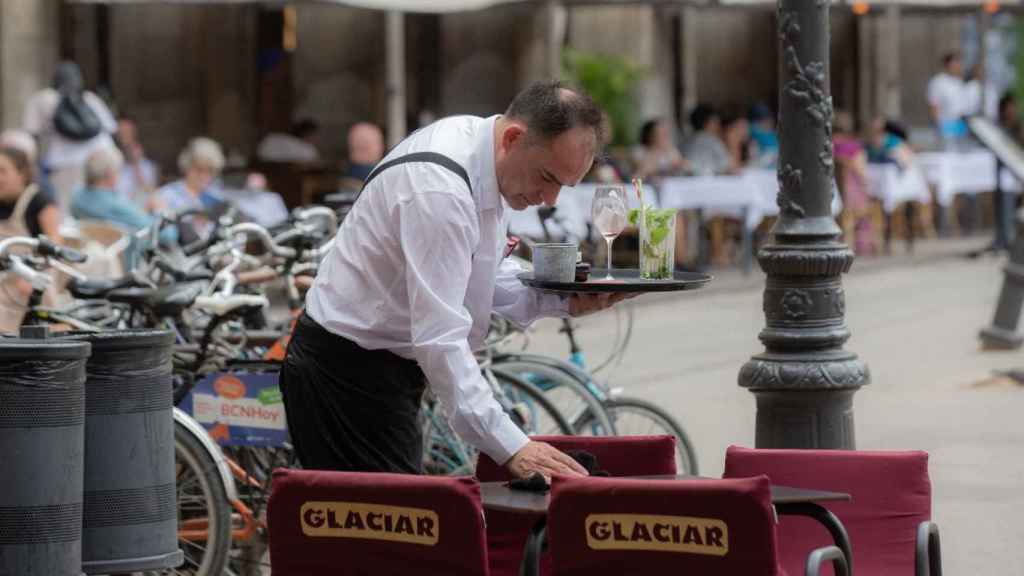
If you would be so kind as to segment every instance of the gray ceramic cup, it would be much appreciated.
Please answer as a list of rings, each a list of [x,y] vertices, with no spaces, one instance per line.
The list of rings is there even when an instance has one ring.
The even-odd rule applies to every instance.
[[[534,276],[537,280],[568,283],[574,281],[578,247],[571,243],[543,243],[534,245],[532,254],[534,270]]]

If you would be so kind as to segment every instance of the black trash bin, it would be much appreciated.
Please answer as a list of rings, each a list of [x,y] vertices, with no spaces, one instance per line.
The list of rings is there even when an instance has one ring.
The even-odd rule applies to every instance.
[[[84,422],[84,389],[86,360],[90,352],[89,343],[46,338],[46,329],[38,327],[22,332],[21,338],[0,338],[0,460],[3,464],[0,474],[0,576],[78,576],[81,572],[81,547],[83,504]]]
[[[74,333],[65,338],[89,342],[93,349],[86,368],[84,511],[82,542],[82,569],[88,574],[108,574],[172,568],[182,564],[184,554],[178,549],[171,361],[173,334],[165,330],[129,330],[94,333]]]

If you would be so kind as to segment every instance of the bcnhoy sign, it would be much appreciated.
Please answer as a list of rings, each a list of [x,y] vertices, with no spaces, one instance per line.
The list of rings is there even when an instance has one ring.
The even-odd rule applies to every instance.
[[[646,550],[724,556],[729,551],[728,527],[722,520],[708,518],[677,516],[630,514],[592,514],[585,517],[586,543],[593,550]]]
[[[208,375],[198,382],[181,404],[181,408],[203,425],[211,436],[222,445],[265,446],[281,446],[288,440],[284,406],[278,385],[279,374],[275,372],[260,372],[256,373],[233,372]]]

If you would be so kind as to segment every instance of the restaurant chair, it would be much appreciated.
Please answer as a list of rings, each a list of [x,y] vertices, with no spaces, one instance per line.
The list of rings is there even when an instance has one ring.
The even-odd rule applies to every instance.
[[[821,503],[839,518],[846,530],[853,548],[851,571],[859,574],[894,576],[942,576],[938,528],[931,520],[931,488],[928,472],[928,454],[921,451],[788,450],[774,449],[750,449],[732,446],[727,449],[724,477],[729,478],[766,474],[774,483],[793,487],[849,493],[853,501]],[[807,550],[832,542],[831,536],[820,524],[809,518],[798,516],[780,516],[780,556],[782,566],[793,576]]]
[[[650,480],[556,477],[553,482],[548,518],[547,534],[552,560],[554,576],[649,575],[674,574],[769,576],[779,575],[775,513],[771,501],[771,483],[765,475],[750,478],[719,480]],[[817,576],[825,563],[831,563],[841,575],[846,575],[845,558],[836,546],[826,546],[805,555],[805,574]]]
[[[471,478],[453,478],[377,473],[365,473],[278,469],[273,472],[273,484],[268,510],[269,545],[272,576],[339,576],[408,574],[446,576],[486,576],[488,572],[483,512],[478,483]]]
[[[676,475],[675,446],[675,437],[666,436],[626,436],[604,437],[570,436],[535,436],[533,440],[546,442],[563,451],[581,450],[594,455],[600,468],[613,476]],[[535,516],[496,511],[487,511],[487,536],[491,574],[495,576],[514,576],[518,574],[524,553],[524,548],[531,530],[542,518]],[[512,478],[505,468],[497,464],[485,454],[480,454],[475,475],[480,482],[507,481]],[[546,558],[542,562],[542,573],[546,573],[549,562]]]

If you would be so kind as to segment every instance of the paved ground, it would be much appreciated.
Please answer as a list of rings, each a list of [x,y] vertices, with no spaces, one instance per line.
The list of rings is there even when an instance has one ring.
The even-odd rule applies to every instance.
[[[846,346],[862,356],[870,366],[873,382],[855,396],[858,448],[923,449],[929,452],[935,518],[941,527],[944,567],[949,574],[1018,574],[1011,566],[1024,560],[1024,405],[1024,388],[990,379],[992,370],[1024,365],[1024,352],[981,352],[976,335],[990,321],[1001,281],[1001,260],[991,257],[968,261],[958,255],[984,242],[984,238],[921,243],[913,255],[859,260],[845,280],[848,324],[854,335]],[[705,290],[687,294],[636,299],[636,333],[622,365],[613,373],[616,385],[667,407],[683,421],[697,446],[702,474],[717,475],[722,472],[725,448],[730,444],[754,445],[754,397],[735,383],[742,363],[761,350],[756,336],[765,323],[760,303],[764,277],[758,272],[746,278],[726,270]],[[581,328],[582,344],[595,358],[605,351],[615,323],[611,313],[584,319]],[[548,353],[567,349],[551,323],[541,323],[531,338],[530,348]]]

